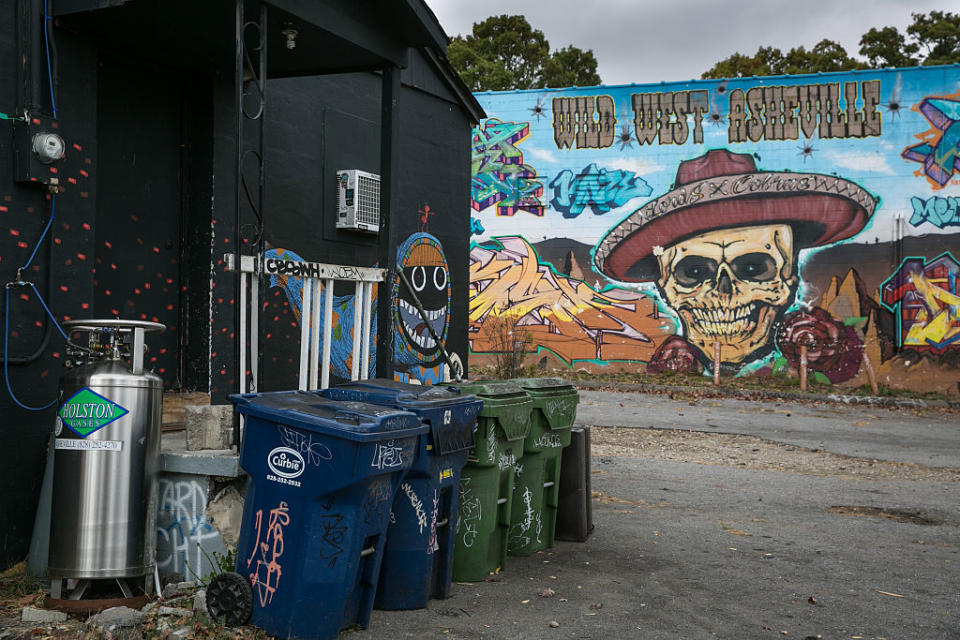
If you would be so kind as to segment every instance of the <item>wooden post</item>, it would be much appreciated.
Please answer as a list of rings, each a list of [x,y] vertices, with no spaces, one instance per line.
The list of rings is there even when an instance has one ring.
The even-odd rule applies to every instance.
[[[866,371],[873,396],[877,396],[879,392],[876,374],[871,361],[867,353],[866,347],[864,345],[863,354],[863,365]]]
[[[800,344],[800,387],[801,391],[807,391],[808,387],[808,370],[807,347],[805,344]]]
[[[715,341],[714,346],[713,378],[713,386],[720,386],[720,374],[721,352],[721,345],[719,341]]]

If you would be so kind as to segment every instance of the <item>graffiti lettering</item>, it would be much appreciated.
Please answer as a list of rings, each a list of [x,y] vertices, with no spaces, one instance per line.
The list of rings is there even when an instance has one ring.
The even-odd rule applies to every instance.
[[[544,215],[543,205],[540,199],[543,194],[543,184],[535,180],[537,172],[530,166],[523,164],[523,153],[515,146],[529,135],[529,123],[502,122],[492,118],[473,130],[471,197],[471,206],[478,211],[482,211],[495,204],[497,216],[512,216],[520,210],[539,216]]]
[[[370,466],[377,469],[389,469],[398,467],[403,464],[402,447],[394,446],[394,441],[390,441],[386,444],[376,444],[375,446],[373,459]]]
[[[955,172],[960,172],[960,101],[940,98],[926,98],[919,104],[919,110],[934,128],[925,142],[906,148],[902,154],[903,158],[923,163],[923,173],[940,187],[945,186]]]
[[[882,301],[885,306],[899,315],[901,331],[899,337],[900,345],[940,353],[946,349],[960,346],[960,269],[960,263],[948,252],[928,263],[924,258],[908,258],[901,266],[882,286]]]
[[[535,446],[543,448],[559,448],[564,446],[559,436],[551,432],[547,432],[540,435],[535,442]]]
[[[312,434],[304,433],[283,425],[278,425],[278,429],[281,441],[287,446],[300,453],[308,463],[317,466],[322,462],[332,460],[332,453],[326,445],[318,441],[314,441]]]
[[[703,143],[703,114],[709,111],[708,91],[683,91],[681,92],[665,92],[634,94],[630,96],[634,117],[634,127],[636,140],[641,144],[652,144],[656,137],[658,144],[683,144],[688,140],[690,129],[687,116],[693,115],[693,141],[697,144]]]
[[[458,518],[455,533],[459,534],[462,526],[464,531],[462,538],[464,546],[468,548],[472,547],[478,535],[478,525],[482,518],[482,511],[480,498],[473,495],[470,477],[462,476],[460,480],[458,502]]]
[[[808,85],[752,87],[746,91],[736,89],[730,92],[728,140],[732,143],[766,140],[798,140],[798,129],[809,140],[816,132],[819,138],[859,138],[882,135],[882,119],[877,107],[880,101],[880,80],[843,83],[843,108],[841,109],[841,83]],[[858,88],[863,107],[857,110]]]
[[[175,481],[160,477],[158,481],[158,493],[159,497],[157,526],[158,548],[157,562],[159,570],[165,575],[180,573],[189,577],[203,577],[214,569],[210,562],[212,555],[210,548],[225,551],[221,536],[206,515],[208,503],[206,488],[195,480]]]
[[[343,516],[339,514],[327,514],[322,517],[321,525],[322,527],[322,543],[320,551],[320,557],[328,562],[327,567],[334,568],[339,557],[343,551],[343,545],[346,535],[347,527],[342,524]]]
[[[649,184],[630,171],[601,169],[594,163],[590,163],[576,176],[569,169],[564,169],[548,184],[554,193],[550,204],[566,218],[574,218],[580,215],[586,207],[590,206],[596,215],[604,214],[636,197],[648,196],[652,190]]]
[[[365,516],[365,523],[371,525],[379,525],[388,514],[393,494],[393,485],[388,477],[382,477],[373,481],[363,501],[361,506]]]
[[[437,524],[439,501],[439,497],[436,489],[434,490],[433,505],[430,524],[430,534],[426,551],[429,556],[439,549],[437,533]]]
[[[418,497],[410,484],[405,481],[401,486],[401,487],[408,499],[415,513],[420,534],[422,534],[424,530],[428,525],[426,513],[423,508],[422,500]]]
[[[495,353],[504,350],[497,340],[495,322],[487,324],[487,318],[516,320],[523,319],[523,326],[534,342],[529,349],[547,348],[567,362],[595,359],[629,359],[646,360],[653,353],[654,345],[650,336],[665,336],[673,331],[653,314],[655,302],[644,294],[620,288],[601,292],[582,281],[558,274],[548,265],[540,262],[532,246],[524,239],[517,237],[496,238],[502,248],[497,250],[474,245],[470,255],[470,273],[469,330],[470,348],[475,352]]]
[[[262,531],[263,519],[263,509],[257,510],[255,518],[256,535],[251,554],[246,562],[248,570],[256,559],[256,562],[248,576],[262,608],[268,606],[279,586],[282,570],[280,559],[284,551],[284,528],[290,524],[291,520],[286,502],[280,502],[278,507],[270,510],[266,531]]]
[[[918,197],[911,197],[911,204],[914,211],[908,223],[914,226],[918,226],[924,222],[928,222],[941,229],[950,226],[960,226],[960,197],[932,197],[925,201]]]
[[[554,137],[557,148],[571,148],[575,143],[577,148],[606,148],[612,146],[615,136],[615,128],[616,122],[614,102],[610,96],[602,95],[593,97],[585,96],[568,98],[564,97],[552,99]]]

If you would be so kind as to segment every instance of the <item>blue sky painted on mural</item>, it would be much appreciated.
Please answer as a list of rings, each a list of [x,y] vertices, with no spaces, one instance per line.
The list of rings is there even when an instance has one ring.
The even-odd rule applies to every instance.
[[[543,218],[521,210],[507,216],[495,214],[496,206],[470,213],[481,222],[485,233],[473,236],[474,242],[505,235],[520,235],[534,243],[550,238],[571,238],[593,246],[615,224],[648,201],[671,190],[679,162],[703,155],[708,149],[725,148],[737,153],[752,153],[760,170],[835,174],[852,180],[880,199],[880,205],[866,229],[855,238],[855,242],[883,242],[894,238],[897,215],[903,218],[902,230],[906,236],[956,231],[956,227],[926,221],[916,226],[909,224],[915,208],[910,199],[950,198],[960,196],[960,171],[943,188],[936,188],[922,173],[922,163],[903,156],[905,150],[930,140],[931,133],[952,140],[946,131],[951,123],[932,123],[918,108],[925,97],[960,102],[960,66],[934,69],[743,79],[572,89],[476,94],[487,115],[505,122],[529,122],[529,136],[516,143],[524,165],[537,171],[534,180],[543,185]],[[821,139],[815,131],[809,140],[800,133],[798,140],[770,140],[729,142],[729,95],[737,89],[830,83],[861,82],[881,79],[878,111],[882,118],[882,136]],[[702,120],[702,142],[693,142],[694,116],[687,117],[691,133],[683,144],[638,144],[634,132],[631,94],[685,91],[708,91],[709,109]],[[614,142],[605,148],[559,148],[554,137],[552,106],[554,98],[611,96],[617,121]],[[650,194],[610,200],[612,206],[586,207],[575,217],[555,208],[550,185],[554,181],[579,174],[592,163],[607,172],[630,174],[650,186]],[[545,114],[538,118],[533,109],[540,102]]]

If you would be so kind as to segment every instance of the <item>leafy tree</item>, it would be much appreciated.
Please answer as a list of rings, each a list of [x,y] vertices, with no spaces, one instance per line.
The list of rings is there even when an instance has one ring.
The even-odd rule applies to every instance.
[[[542,32],[532,27],[522,15],[502,15],[490,17],[473,25],[471,35],[453,37],[448,47],[448,59],[470,89],[476,91],[542,88],[546,86],[592,86],[600,83],[596,60],[591,49],[584,51],[572,46],[567,47],[551,54],[549,44]]]
[[[915,43],[907,42],[905,36],[894,27],[887,26],[880,29],[873,27],[861,37],[859,51],[860,55],[866,58],[870,67],[875,68],[916,66],[919,60],[915,57],[920,47]]]
[[[736,53],[719,62],[701,76],[703,78],[712,78],[811,73],[866,68],[864,64],[850,57],[842,46],[834,41],[823,39],[809,50],[802,46],[792,48],[784,55],[780,49],[769,47],[759,47],[756,54],[749,56]]]
[[[917,13],[912,14],[913,23],[906,28],[907,32],[916,42],[919,46],[928,52],[922,63],[924,65],[950,64],[956,62],[960,62],[960,14],[938,11],[931,11],[929,15]]]
[[[543,87],[595,86],[601,84],[601,79],[597,71],[598,63],[591,49],[585,51],[573,46],[569,46],[553,52],[550,58],[544,66],[541,77]]]
[[[762,75],[792,74],[850,70],[854,69],[946,64],[960,62],[960,14],[933,10],[928,14],[912,13],[913,23],[906,28],[906,35],[892,27],[872,28],[861,37],[859,52],[867,61],[863,62],[853,59],[839,43],[824,39],[808,51],[803,46],[795,47],[783,55],[779,49],[761,46],[753,57],[735,53],[717,63],[703,74],[702,78],[714,78]]]

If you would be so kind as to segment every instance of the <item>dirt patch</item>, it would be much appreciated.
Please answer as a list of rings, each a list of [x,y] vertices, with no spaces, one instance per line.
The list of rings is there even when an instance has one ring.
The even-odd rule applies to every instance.
[[[848,457],[827,452],[773,442],[752,436],[663,429],[610,427],[593,426],[592,431],[592,456],[622,456],[648,458],[665,461],[728,466],[752,469],[779,471],[821,476],[840,476],[871,480],[919,480],[945,482],[960,482],[960,469],[928,467],[914,464]]]
[[[943,521],[932,519],[925,516],[918,512],[900,509],[891,509],[869,506],[831,506],[828,511],[839,515],[850,516],[868,517],[894,520],[900,522],[926,526],[937,526],[945,524]]]

